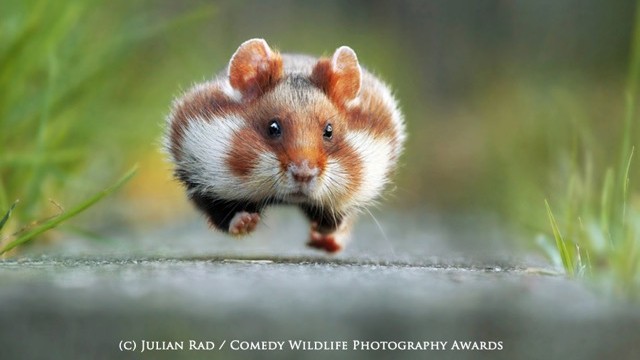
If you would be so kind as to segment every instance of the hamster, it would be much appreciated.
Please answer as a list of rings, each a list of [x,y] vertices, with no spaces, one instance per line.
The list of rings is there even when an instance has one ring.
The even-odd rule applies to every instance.
[[[271,49],[264,39],[251,39],[241,44],[231,58],[227,68],[213,80],[196,85],[174,101],[164,137],[164,147],[175,167],[174,176],[185,185],[188,198],[205,214],[212,227],[235,236],[245,235],[255,230],[264,207],[276,204],[288,204],[298,206],[310,221],[309,246],[332,253],[341,250],[347,242],[354,219],[360,211],[374,202],[390,179],[401,154],[406,136],[404,120],[397,103],[390,90],[382,81],[361,67],[354,51],[346,46],[339,47],[330,58],[316,58],[304,55],[282,54]]]

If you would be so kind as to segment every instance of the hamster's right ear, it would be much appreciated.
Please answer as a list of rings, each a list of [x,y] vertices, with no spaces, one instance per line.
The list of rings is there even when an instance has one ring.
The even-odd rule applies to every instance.
[[[232,87],[240,92],[244,99],[249,99],[254,98],[265,92],[279,81],[283,74],[282,59],[279,53],[272,51],[264,39],[251,39],[241,44],[232,57],[230,61],[228,71],[229,81]]]

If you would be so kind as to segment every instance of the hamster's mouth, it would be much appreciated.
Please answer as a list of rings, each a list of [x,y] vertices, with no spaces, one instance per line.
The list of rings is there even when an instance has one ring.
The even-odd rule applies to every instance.
[[[301,202],[305,201],[309,199],[309,195],[306,192],[299,190],[294,192],[288,193],[285,198],[289,201],[296,202]]]

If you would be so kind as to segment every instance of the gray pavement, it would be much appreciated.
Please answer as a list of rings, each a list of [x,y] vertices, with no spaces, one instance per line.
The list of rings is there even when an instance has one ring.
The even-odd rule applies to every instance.
[[[555,270],[539,259],[524,256],[516,247],[508,246],[508,235],[490,218],[439,216],[427,213],[414,215],[376,214],[379,224],[367,217],[358,226],[351,247],[337,256],[327,256],[305,248],[306,226],[299,214],[286,209],[277,209],[269,213],[264,224],[252,238],[236,240],[209,232],[200,221],[154,229],[129,230],[112,234],[112,241],[96,242],[72,238],[47,246],[36,246],[14,259],[0,261],[0,359],[108,359],[131,358],[172,359],[209,358],[310,358],[557,359],[639,359],[640,350],[640,307],[606,298],[584,284],[556,275],[544,275]],[[290,350],[289,340],[311,341],[311,346],[331,347],[345,340],[348,350]],[[437,341],[447,342],[445,350],[370,350],[378,346],[431,345]],[[492,346],[500,342],[502,350],[453,350],[453,345],[470,341]],[[143,339],[166,349],[182,342],[184,350],[140,351]],[[280,340],[284,350],[233,350],[245,346],[276,346]],[[190,339],[203,346],[215,346],[215,350],[189,350]],[[119,351],[124,341],[135,341],[136,352]]]

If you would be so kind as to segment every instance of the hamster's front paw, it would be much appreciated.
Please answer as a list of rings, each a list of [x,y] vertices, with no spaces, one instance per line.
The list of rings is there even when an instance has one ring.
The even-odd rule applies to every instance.
[[[251,213],[242,211],[235,214],[230,223],[229,228],[229,233],[233,235],[238,236],[245,235],[251,233],[256,227],[260,219],[260,215],[257,213]]]

